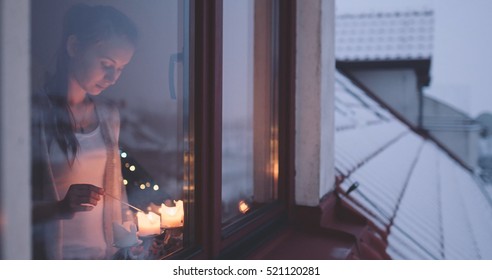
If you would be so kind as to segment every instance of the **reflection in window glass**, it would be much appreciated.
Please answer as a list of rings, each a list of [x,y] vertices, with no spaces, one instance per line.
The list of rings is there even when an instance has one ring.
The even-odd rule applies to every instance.
[[[262,205],[276,199],[277,152],[274,90],[272,86],[272,58],[271,54],[272,44],[272,9],[270,1],[223,1],[223,110],[222,151],[222,222],[227,225]]]
[[[189,160],[193,151],[188,145],[190,123],[188,87],[188,19],[188,1],[88,1],[71,9],[79,0],[49,0],[31,2],[32,16],[33,137],[33,208],[41,215],[34,215],[34,258],[77,259],[157,259],[165,257],[183,248],[189,221],[184,216],[190,214],[188,203],[191,199],[188,190],[191,183]],[[47,84],[46,76],[50,80],[56,79],[55,84]],[[65,25],[60,24],[68,10]],[[71,146],[77,151],[73,157]]]

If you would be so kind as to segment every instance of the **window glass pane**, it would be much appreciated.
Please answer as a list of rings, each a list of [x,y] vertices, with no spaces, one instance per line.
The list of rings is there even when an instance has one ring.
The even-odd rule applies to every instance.
[[[190,138],[190,97],[188,91],[189,55],[188,42],[188,1],[122,1],[110,0],[86,1],[73,12],[65,26],[72,36],[63,36],[63,14],[79,0],[50,0],[46,1],[32,1],[32,40],[33,114],[33,175],[33,202],[45,215],[34,221],[34,256],[41,258],[72,258],[76,259],[107,258],[156,259],[165,257],[183,248],[183,244],[190,241],[191,213],[188,202],[193,200],[188,191],[192,181],[190,159],[193,151],[186,140]],[[93,186],[104,189],[99,201],[81,201]],[[77,150],[75,158],[64,146],[73,143]],[[78,193],[71,206],[66,203],[71,192]],[[135,36],[131,21],[135,26],[139,36]],[[55,77],[49,85],[45,82],[51,77]],[[108,5],[113,8],[101,7],[95,5]],[[73,187],[79,183],[84,187]]]
[[[272,10],[270,1],[225,1],[223,4],[223,109],[222,116],[223,120],[222,141],[222,222],[227,225],[262,205],[276,199],[277,150],[276,139],[275,103],[273,83],[272,52]]]

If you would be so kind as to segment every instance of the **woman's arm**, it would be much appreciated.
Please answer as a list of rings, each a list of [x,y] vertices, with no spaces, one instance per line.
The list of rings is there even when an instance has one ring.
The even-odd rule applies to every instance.
[[[101,197],[104,193],[104,189],[88,184],[72,184],[70,187],[65,197],[61,201],[49,202],[39,202],[34,204],[32,215],[34,223],[44,222],[55,219],[71,219],[76,212],[89,211],[93,209],[101,199]]]

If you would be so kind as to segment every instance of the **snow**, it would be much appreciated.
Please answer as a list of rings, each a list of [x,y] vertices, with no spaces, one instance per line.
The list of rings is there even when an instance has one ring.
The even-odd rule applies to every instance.
[[[485,186],[468,171],[462,167],[434,143],[421,137],[400,122],[341,74],[337,73],[336,80],[335,147],[335,165],[339,173],[346,177],[339,187],[345,192],[355,182],[359,182],[359,187],[349,195],[354,201],[344,199],[384,231],[390,224],[387,253],[394,259],[492,259],[492,243],[489,239],[492,235],[492,201],[487,195],[491,195],[491,186]]]

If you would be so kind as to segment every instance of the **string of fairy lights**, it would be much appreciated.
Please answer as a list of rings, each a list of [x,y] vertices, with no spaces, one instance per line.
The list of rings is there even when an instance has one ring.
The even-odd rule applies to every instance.
[[[152,201],[154,203],[163,201],[169,197],[163,189],[153,179],[137,161],[124,149],[120,149],[120,156],[122,167],[123,183],[126,188],[129,202],[136,206],[145,209]]]

